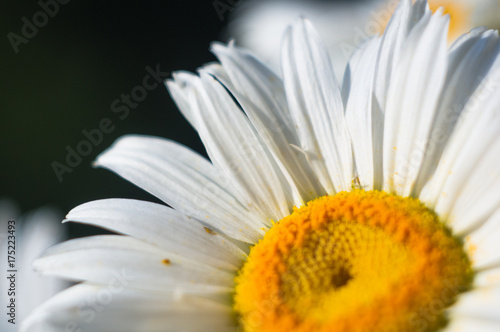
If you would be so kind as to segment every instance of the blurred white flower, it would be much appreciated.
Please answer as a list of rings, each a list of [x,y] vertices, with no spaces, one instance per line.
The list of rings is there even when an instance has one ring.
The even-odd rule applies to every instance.
[[[329,51],[337,78],[341,78],[348,60],[355,48],[368,38],[374,35],[382,33],[399,1],[393,0],[328,1],[284,0],[242,0],[233,12],[227,33],[229,37],[235,38],[237,44],[252,50],[275,69],[279,71],[279,58],[282,36],[287,26],[300,16],[306,17],[315,23],[318,32],[324,41]],[[429,0],[429,6],[434,11],[442,5],[451,18],[450,23],[449,42],[453,41],[459,36],[478,26],[485,26],[489,28],[500,28],[500,0]]]
[[[2,277],[0,283],[2,315],[0,321],[0,331],[4,332],[17,331],[22,321],[38,306],[54,294],[67,287],[68,283],[59,279],[50,277],[43,277],[33,269],[32,264],[33,260],[40,256],[45,249],[64,239],[63,232],[63,226],[59,223],[62,215],[54,209],[46,207],[21,215],[16,205],[8,200],[0,200],[0,266],[2,266]],[[16,283],[15,296],[7,296],[10,282],[6,277],[8,268],[6,264],[8,259],[7,249],[8,245],[8,220],[15,220],[15,257]],[[6,307],[10,302],[10,298],[15,298],[16,312],[15,325],[7,321],[11,318],[6,313]]]

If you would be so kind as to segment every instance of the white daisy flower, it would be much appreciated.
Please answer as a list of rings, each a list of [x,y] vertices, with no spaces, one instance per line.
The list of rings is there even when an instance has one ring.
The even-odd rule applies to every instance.
[[[355,332],[406,331],[486,332],[500,330],[500,209],[500,176],[498,166],[500,151],[500,42],[497,32],[479,28],[461,37],[447,50],[448,16],[431,12],[425,0],[401,1],[383,36],[371,39],[351,59],[342,85],[338,86],[324,45],[308,21],[300,20],[286,32],[282,54],[283,79],[276,75],[248,52],[231,45],[214,44],[212,48],[220,62],[202,67],[197,75],[179,71],[166,83],[181,111],[198,132],[212,162],[181,145],[158,137],[124,136],[98,158],[95,165],[112,170],[172,206],[127,199],[98,200],[75,207],[65,220],[103,227],[121,234],[77,239],[55,246],[34,264],[42,273],[84,281],[49,300],[33,314],[21,331],[40,325],[52,331],[345,331]]]
[[[2,277],[0,281],[2,316],[0,323],[1,332],[17,331],[22,321],[37,307],[54,295],[67,287],[67,282],[57,278],[46,278],[41,276],[33,270],[32,264],[34,260],[40,256],[45,249],[63,240],[63,232],[57,222],[62,216],[52,208],[42,208],[21,216],[16,206],[12,201],[0,199],[0,255],[2,270]],[[8,264],[9,260],[13,264],[11,268]],[[11,280],[16,285],[11,288]],[[16,222],[9,223],[10,219]],[[9,228],[9,224],[15,226]],[[14,278],[8,278],[13,274]],[[16,272],[8,272],[12,270]]]
[[[400,0],[327,1],[285,0],[246,0],[239,1],[231,16],[231,21],[228,27],[228,34],[236,39],[239,45],[251,49],[266,62],[271,64],[273,68],[279,68],[279,53],[281,37],[290,22],[302,15],[314,22],[316,28],[327,47],[334,66],[335,72],[341,77],[348,60],[357,46],[365,40],[372,36],[383,32],[392,13]],[[500,29],[500,0],[429,0],[430,7],[434,11],[443,6],[446,13],[450,15],[450,29],[448,38],[450,43],[461,35],[470,31],[475,27],[482,26],[495,29]]]

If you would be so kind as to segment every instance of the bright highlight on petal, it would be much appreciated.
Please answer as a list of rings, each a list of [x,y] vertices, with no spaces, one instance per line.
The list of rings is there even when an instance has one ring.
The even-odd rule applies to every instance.
[[[277,223],[251,251],[248,259],[236,280],[235,310],[239,313],[244,331],[342,331],[360,332],[399,331],[423,331],[421,321],[425,319],[427,331],[435,331],[448,323],[443,310],[454,303],[459,293],[469,289],[472,279],[470,262],[459,239],[454,238],[437,216],[416,199],[397,196],[378,191],[355,190],[317,199]],[[441,300],[439,308],[434,305],[435,299]],[[433,310],[422,310],[433,304]],[[422,311],[431,316],[424,317]]]

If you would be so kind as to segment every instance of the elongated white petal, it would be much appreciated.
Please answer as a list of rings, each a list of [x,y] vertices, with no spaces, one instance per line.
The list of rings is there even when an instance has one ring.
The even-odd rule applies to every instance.
[[[294,203],[289,184],[273,159],[270,152],[248,120],[232,99],[223,86],[207,73],[202,72],[200,77],[184,74],[180,76],[174,75],[175,81],[170,83],[184,86],[184,92],[190,102],[189,107],[190,116],[195,116],[196,128],[214,165],[221,170],[241,199],[248,204],[250,209],[258,213],[267,225],[271,225],[270,219],[278,220],[289,214],[290,210]]]
[[[498,264],[498,266],[494,268],[487,269],[483,271],[477,272],[476,273],[474,277],[474,286],[476,287],[483,288],[496,287],[500,287],[500,264]]]
[[[482,319],[480,319],[473,317],[468,317],[460,315],[450,317],[450,324],[441,331],[444,332],[495,332],[499,331],[500,327],[500,323],[499,322]]]
[[[325,194],[324,190],[312,170],[304,154],[291,147],[300,145],[297,133],[287,104],[282,80],[250,54],[232,46],[226,47],[220,44],[213,44],[212,49],[222,63],[222,67],[208,66],[207,70],[226,86],[240,104],[259,134],[271,151],[276,161],[294,184],[301,198],[301,204]]]
[[[214,232],[209,230],[196,221],[183,215],[176,211],[163,205],[142,201],[127,199],[106,199],[85,203],[71,210],[66,217],[66,221],[73,221],[98,226],[124,234],[129,235],[182,257],[219,268],[234,270],[239,269],[246,258],[246,254],[234,244]]]
[[[258,217],[248,211],[231,192],[223,176],[217,171],[213,165],[204,158],[180,144],[159,138],[139,136],[127,136],[118,140],[113,146],[98,157],[95,165],[107,168],[111,170],[161,199],[182,213],[195,218],[223,233],[236,239],[248,242],[256,242],[263,234],[261,228],[265,225]]]
[[[165,84],[172,98],[183,115],[193,128],[197,128],[197,116],[193,112],[191,108],[189,99],[188,95],[191,93],[192,89],[191,85],[188,83],[193,76],[190,72],[179,71],[175,73],[176,80],[166,80]]]
[[[384,189],[406,197],[411,194],[424,157],[427,140],[437,107],[438,98],[444,82],[447,65],[446,40],[447,34],[448,16],[442,16],[439,12],[431,16],[431,12],[427,11],[420,21],[415,25],[403,47],[401,54],[401,59],[396,66],[396,72],[390,85],[385,112],[384,137]]]
[[[288,139],[292,140],[297,139],[297,135],[293,128],[293,122],[288,107],[282,79],[270,69],[247,51],[236,47],[233,45],[226,46],[219,43],[212,43],[211,48],[212,52],[216,55],[229,79],[223,83],[227,83],[246,97],[254,102],[261,112],[272,113],[277,120],[284,129]]]
[[[500,265],[500,243],[499,239],[500,235],[500,210],[497,209],[496,213],[493,214],[484,225],[467,236],[466,241],[466,245],[467,251],[471,254],[473,263],[475,268],[478,269],[484,268],[495,264]]]
[[[438,108],[425,150],[424,159],[417,182],[414,189],[414,194],[418,195],[426,183],[431,177],[436,169],[441,156],[458,119],[471,99],[475,98],[473,93],[481,86],[488,83],[489,72],[496,64],[500,46],[500,40],[497,32],[483,28],[478,28],[456,40],[449,53],[449,61],[445,84],[441,94]]]
[[[185,292],[217,292],[230,290],[233,285],[234,274],[184,259],[164,250],[127,236],[108,236],[96,236],[67,241],[47,250],[43,257],[37,259],[34,263],[35,268],[46,275],[56,275],[75,280],[85,280],[106,285],[112,283],[123,283],[126,287],[162,292],[181,290]]]
[[[350,190],[353,177],[353,163],[350,139],[344,115],[344,109],[339,87],[337,82],[326,50],[310,23],[305,20],[301,20],[286,32],[282,55],[285,89],[291,113],[298,131],[301,145],[308,157],[313,168],[329,195],[342,190]]]
[[[383,111],[385,110],[389,87],[394,78],[396,71],[396,66],[399,64],[403,47],[409,35],[413,28],[422,18],[426,10],[427,3],[423,0],[417,0],[413,5],[411,0],[401,0],[389,22],[382,37],[381,45],[376,68],[374,91],[376,99]]]
[[[447,147],[444,152],[432,181],[428,183],[422,192],[421,199],[429,206],[434,207],[437,213],[452,226],[456,233],[464,234],[479,226],[497,209],[500,202],[500,176],[498,166],[500,151],[500,140],[498,140],[498,133],[500,129],[500,117],[498,111],[500,100],[500,66],[498,66],[488,79],[489,84],[484,84],[478,88],[462,113]]]
[[[483,288],[475,289],[461,295],[458,302],[449,310],[452,316],[458,316],[469,317],[477,319],[482,319],[495,322],[500,329],[500,313],[498,309],[500,306],[500,287],[489,287]],[[475,331],[482,331],[480,328]]]
[[[84,283],[70,288],[54,297],[35,310],[32,316],[22,324],[20,331],[25,332],[45,331],[62,332],[73,331],[92,332],[96,331],[123,332],[164,332],[185,331],[189,332],[216,331],[234,331],[235,323],[231,315],[231,308],[197,296],[179,293],[160,293],[134,290],[123,287],[105,287]]]
[[[478,159],[476,166],[473,171],[466,175],[467,180],[462,182],[463,186],[455,191],[459,193],[456,199],[452,204],[448,205],[449,201],[437,206],[437,211],[448,217],[449,221],[456,233],[465,234],[478,227],[488,219],[498,208],[500,204],[500,168],[497,167],[500,160],[500,139],[492,141],[485,154]],[[500,123],[497,118],[497,135],[500,128]],[[447,205],[451,207],[447,213]]]
[[[382,167],[383,114],[373,97],[373,90],[375,67],[378,52],[380,45],[380,38],[374,38],[364,46],[354,58],[359,58],[355,66],[350,66],[352,69],[352,75],[349,91],[349,95],[346,108],[346,118],[352,141],[353,150],[356,163],[356,169],[361,187],[366,190],[381,189]]]

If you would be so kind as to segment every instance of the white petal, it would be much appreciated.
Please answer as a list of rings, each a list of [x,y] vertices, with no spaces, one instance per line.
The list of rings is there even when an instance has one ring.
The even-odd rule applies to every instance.
[[[272,113],[275,117],[286,130],[287,138],[292,139],[297,137],[296,133],[289,129],[293,128],[293,122],[288,108],[282,79],[270,69],[247,51],[242,49],[237,48],[233,45],[226,46],[219,43],[213,43],[210,48],[220,61],[229,81],[223,83],[228,83],[247,98],[253,101],[256,106],[262,111],[268,112]]]
[[[500,323],[492,321],[470,317],[458,316],[456,317],[451,317],[449,325],[439,332],[498,332],[500,328]]]
[[[186,90],[191,90],[191,88],[187,82],[189,82],[193,76],[190,72],[178,71],[175,74],[176,80],[166,80],[165,84],[172,98],[173,99],[185,118],[186,118],[193,128],[197,128],[197,116],[193,112],[191,108],[189,98]]]
[[[169,84],[176,84],[183,87],[184,95],[188,96],[190,117],[194,116],[197,130],[214,165],[221,170],[242,201],[247,202],[251,210],[259,214],[267,225],[271,225],[270,219],[278,220],[289,214],[291,208],[294,204],[290,186],[262,140],[258,136],[248,119],[235,103],[222,85],[205,72],[201,72],[201,78],[193,75],[174,75],[175,81]],[[185,112],[180,103],[181,111]]]
[[[396,65],[399,64],[403,47],[412,29],[421,19],[426,11],[427,1],[418,0],[412,5],[412,0],[402,0],[394,12],[386,28],[382,38],[375,78],[374,92],[377,100],[382,110],[385,110],[389,87],[396,72]]]
[[[428,206],[433,207],[438,214],[451,225],[457,234],[466,234],[483,223],[497,209],[500,202],[500,173],[498,166],[500,151],[500,141],[497,136],[500,129],[500,117],[498,111],[498,105],[500,105],[500,85],[495,82],[500,82],[500,65],[487,80],[489,84],[484,84],[476,91],[461,115],[449,143],[444,152],[432,181],[428,183],[422,192],[421,198]]]
[[[214,232],[209,230],[196,221],[179,213],[172,209],[162,205],[148,202],[129,199],[106,199],[86,203],[72,209],[66,217],[66,221],[73,221],[98,226],[124,234],[129,235],[164,249],[167,251],[192,260],[219,268],[234,270],[239,269],[246,258],[246,254],[234,244]]]
[[[425,158],[415,188],[414,193],[418,195],[426,183],[431,177],[436,169],[441,156],[460,115],[478,87],[486,83],[488,73],[494,65],[500,48],[500,44],[497,31],[487,31],[483,28],[477,28],[457,40],[451,48],[449,54],[449,62],[446,80],[441,95],[437,112],[425,151]]]
[[[481,288],[496,287],[500,287],[500,267],[496,267],[496,268],[489,269],[475,273],[474,280],[474,286],[477,287]]]
[[[461,188],[454,185],[460,183],[453,183],[450,187],[444,186],[444,192],[449,192],[453,191],[455,197],[455,201],[451,202],[448,197],[440,201],[436,207],[436,211],[444,216],[448,216],[449,222],[457,233],[463,234],[483,223],[498,207],[500,203],[500,170],[498,166],[500,159],[500,140],[495,139],[488,148],[486,152],[476,160],[476,164],[473,170],[468,174],[462,173],[465,178],[460,184],[462,184]],[[496,125],[496,134],[498,137],[498,132],[500,124],[497,120]],[[471,154],[470,158],[474,158]]]
[[[96,236],[67,241],[47,250],[43,257],[37,259],[34,263],[35,268],[46,275],[56,275],[75,280],[87,280],[95,283],[106,284],[123,280],[127,287],[162,292],[166,292],[179,289],[185,292],[217,292],[230,290],[233,285],[234,274],[184,259],[164,250],[127,236],[120,236],[109,235],[105,236]]]
[[[458,302],[452,307],[449,310],[452,316],[461,316],[487,320],[497,323],[500,329],[500,287],[489,287],[485,288],[475,289],[461,295]],[[482,331],[480,328],[475,331]]]
[[[403,47],[400,60],[396,67],[396,71],[390,85],[385,112],[384,137],[384,190],[406,196],[411,194],[425,154],[425,147],[437,106],[438,98],[444,82],[447,65],[447,57],[446,48],[448,17],[442,16],[439,12],[431,16],[431,12],[427,11],[420,21],[415,25]]]
[[[222,67],[208,66],[207,70],[226,86],[240,104],[259,134],[269,148],[277,162],[295,185],[301,198],[301,204],[325,194],[324,190],[312,170],[304,154],[294,149],[291,145],[300,146],[298,136],[288,109],[282,80],[249,53],[231,46],[227,47],[217,43],[212,45],[212,49],[222,63]]]
[[[357,173],[361,187],[366,190],[381,189],[382,169],[382,151],[383,115],[380,110],[373,97],[373,91],[375,64],[380,45],[380,38],[374,38],[354,56],[354,61],[358,57],[360,58],[355,65],[350,64],[346,73],[352,73],[350,80],[351,84],[346,109],[346,118],[352,141]]]
[[[500,264],[500,210],[497,210],[488,220],[484,225],[467,236],[466,241],[466,249],[470,254],[475,268],[478,269],[484,268],[496,264]]]
[[[200,220],[211,227],[236,239],[248,242],[256,242],[264,234],[261,229],[264,225],[260,219],[248,211],[232,193],[228,188],[224,178],[209,161],[180,144],[164,139],[151,137],[127,136],[118,140],[113,146],[98,157],[95,165],[107,168],[111,170],[161,199],[182,213]]]
[[[213,302],[209,300],[191,295],[179,293],[162,293],[139,291],[121,287],[109,286],[105,287],[88,284],[80,284],[60,293],[39,307],[21,326],[20,332],[50,331],[57,332],[79,331],[86,332],[96,331],[137,332],[164,332],[185,331],[189,332],[216,331],[234,331],[235,323],[232,317],[230,307]]]
[[[345,119],[342,99],[338,85],[326,50],[310,23],[305,20],[301,20],[286,32],[282,55],[284,80],[288,103],[298,131],[302,149],[306,152],[313,168],[325,188],[329,194],[344,190],[350,190],[353,177],[353,163],[350,139]]]

